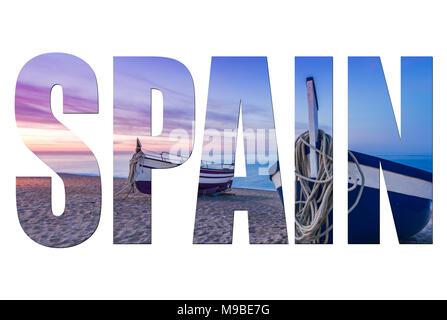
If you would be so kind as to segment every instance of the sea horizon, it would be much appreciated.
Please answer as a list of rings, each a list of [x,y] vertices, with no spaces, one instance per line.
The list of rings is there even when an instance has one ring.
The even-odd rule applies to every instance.
[[[250,176],[246,177],[234,177],[232,188],[237,188],[259,190],[274,191],[275,189],[270,179],[269,175],[259,175],[257,170],[267,168],[268,165],[250,164],[246,166],[246,173]],[[416,154],[412,155],[406,154],[399,155],[375,154],[373,155],[384,159],[416,168],[432,173],[432,155],[428,154]],[[90,176],[95,177],[99,176],[96,165],[91,167],[82,161],[72,161],[74,162],[69,164],[74,167],[68,171],[65,165],[63,171],[58,171],[56,166],[56,174],[69,174],[83,176]],[[117,171],[115,167],[113,178],[119,178],[126,179],[128,172],[128,165],[124,166]],[[52,161],[48,161],[50,165],[53,165]],[[284,172],[282,172],[282,178],[284,178]],[[51,160],[47,158],[46,161]]]

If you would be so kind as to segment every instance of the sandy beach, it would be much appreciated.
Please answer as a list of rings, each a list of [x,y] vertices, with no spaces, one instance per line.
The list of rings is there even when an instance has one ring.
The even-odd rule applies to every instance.
[[[60,216],[53,215],[51,208],[51,179],[42,177],[18,177],[16,180],[17,185],[16,194],[16,199],[18,212],[21,224],[26,234],[40,244],[51,247],[68,247],[76,245],[89,238],[95,231],[100,219],[101,204],[100,200],[101,190],[100,181],[99,177],[65,174],[60,175],[64,182],[66,193],[66,202],[64,214]]]
[[[283,206],[276,191],[270,191],[247,189],[238,189],[234,188],[229,192],[214,196],[199,196],[197,204],[194,238],[193,243],[198,244],[204,243],[225,244],[232,243],[233,225],[233,210],[247,210],[248,214],[250,243],[255,244],[275,244],[288,243],[286,224]]]
[[[282,209],[282,205],[276,192],[244,189],[233,189],[232,191],[213,196],[200,196],[198,200],[193,243],[231,243],[232,235],[233,210],[250,210],[249,220],[250,230],[250,243],[287,243],[287,236],[284,216]],[[138,192],[127,195],[126,191],[117,196],[114,205],[114,243],[119,244],[142,243],[150,243],[151,213],[150,214],[151,196],[142,194]],[[114,191],[117,192],[125,186],[126,179],[114,178]]]
[[[143,244],[147,244],[151,243],[151,195],[143,194],[137,191],[134,193],[128,194],[127,190],[115,196],[114,203],[114,225],[113,238],[114,244],[133,244],[138,243]],[[121,190],[127,184],[127,179],[121,178],[114,178],[114,192],[115,194]]]
[[[95,230],[100,218],[100,205],[99,196],[101,192],[99,177],[67,174],[61,174],[66,190],[66,206],[64,215],[58,217],[53,215],[51,209],[51,199],[50,178],[22,177],[17,178],[17,190],[16,195],[18,212],[23,230],[34,240],[43,245],[53,247],[71,247],[90,237]],[[256,244],[267,243],[287,243],[287,236],[285,219],[281,202],[275,191],[269,191],[235,188],[229,192],[214,196],[199,196],[197,204],[195,227],[191,232],[193,236],[193,243],[198,244],[210,243],[217,244],[227,244],[232,242],[233,226],[233,210],[247,210],[249,219],[249,235],[250,243]],[[151,196],[142,194],[137,191],[127,197],[127,192],[119,193],[114,202],[114,225],[113,240],[115,244],[151,243],[151,216],[150,212]],[[426,227],[420,232],[403,243],[432,243],[432,237],[433,223],[431,218]],[[126,184],[126,179],[114,178],[114,192],[121,189]]]

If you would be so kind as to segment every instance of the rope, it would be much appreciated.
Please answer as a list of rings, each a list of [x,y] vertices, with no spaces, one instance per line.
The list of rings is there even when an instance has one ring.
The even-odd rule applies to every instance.
[[[357,170],[359,173],[361,177],[361,183],[359,192],[356,199],[354,203],[348,210],[348,214],[350,214],[355,208],[358,204],[361,198],[363,191],[365,183],[365,177],[363,172],[358,161],[352,152],[348,150],[348,154],[351,158],[356,166]],[[350,192],[356,189],[359,184],[358,185],[357,179],[352,179],[354,180],[353,185],[352,187],[348,188],[348,192]],[[355,176],[348,170],[349,175],[353,177]]]
[[[118,191],[114,193],[113,198],[114,196],[114,200],[125,200],[129,197],[130,193],[134,193],[135,191],[134,187],[133,189],[133,184],[126,183],[123,187],[123,188]],[[116,199],[116,196],[127,190],[128,188],[129,190],[129,191],[126,196],[122,199]]]
[[[144,152],[140,151],[135,153],[134,153],[132,157],[129,161],[129,173],[128,177],[127,182],[123,187],[123,188],[118,191],[114,194],[114,198],[118,195],[125,191],[129,188],[129,191],[126,196],[126,197],[121,200],[123,200],[127,199],[131,193],[135,193],[136,166],[137,164],[142,158],[143,160],[145,156]]]
[[[316,148],[309,143],[309,131],[305,132],[298,137],[295,143],[296,157],[295,156],[296,182],[300,184],[300,193],[297,197],[295,209],[295,225],[296,233],[295,238],[297,243],[328,243],[329,239],[329,234],[333,227],[329,220],[329,215],[333,208],[333,138],[320,129],[317,136],[320,143],[320,148]],[[317,177],[311,179],[308,175],[309,161],[308,153],[309,148],[317,152],[319,165]],[[362,180],[361,186],[355,202],[348,210],[348,214],[355,208],[360,200],[363,191],[364,183],[364,175],[357,160],[353,154],[349,151],[349,155],[353,160],[361,176]],[[355,181],[354,185],[347,190],[352,191],[357,188],[359,182]]]

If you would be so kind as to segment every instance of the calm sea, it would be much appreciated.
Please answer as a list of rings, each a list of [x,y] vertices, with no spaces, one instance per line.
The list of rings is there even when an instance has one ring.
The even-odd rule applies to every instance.
[[[66,164],[67,156],[48,155],[40,157],[50,164],[55,171],[68,173],[92,175],[97,175],[97,170],[93,157],[82,155],[71,155],[69,165]],[[247,177],[235,177],[233,183],[233,188],[244,188],[266,190],[276,190],[268,175],[258,175],[260,168],[267,169],[268,166],[256,165],[247,165],[246,170]],[[382,158],[400,163],[427,171],[432,172],[432,155],[375,155]],[[115,159],[114,174],[115,177],[127,177],[128,171],[128,155],[120,155],[118,159]],[[282,172],[282,179],[287,178],[285,172]]]
[[[432,165],[432,155],[377,155],[378,157],[413,167],[424,170],[429,172],[433,172]]]
[[[247,177],[235,177],[233,181],[233,188],[244,188],[266,190],[275,190],[274,186],[270,179],[268,175],[259,175],[258,172],[268,171],[268,165],[260,166],[262,165],[247,165],[246,169],[246,173]],[[118,155],[114,162],[114,177],[127,177],[128,173],[128,163],[130,156],[128,155]],[[265,170],[259,170],[263,168]]]
[[[232,188],[242,188],[264,190],[275,190],[274,186],[268,175],[259,175],[260,169],[264,168],[268,170],[268,167],[255,164],[246,166],[246,177],[235,177],[233,181]]]
[[[257,175],[257,171],[262,167],[258,165],[248,165],[246,169],[247,177],[243,178],[239,178],[235,177],[233,184],[233,188],[245,188],[267,190],[275,190],[274,186],[270,179],[268,175]],[[432,155],[376,155],[376,156],[392,161],[413,167],[427,171],[432,172]],[[286,172],[280,172],[283,179],[288,177],[285,176]]]

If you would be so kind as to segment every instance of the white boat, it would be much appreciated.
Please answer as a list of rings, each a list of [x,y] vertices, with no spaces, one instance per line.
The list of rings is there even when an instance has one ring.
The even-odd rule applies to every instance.
[[[164,152],[143,152],[144,155],[141,156],[135,165],[135,184],[137,189],[142,193],[151,194],[151,169],[162,169],[175,167],[187,160],[183,157]],[[231,188],[234,175],[234,164],[215,164],[210,162],[202,161],[200,171],[198,194],[212,194],[227,191]],[[139,141],[137,138],[137,149],[142,149]]]

